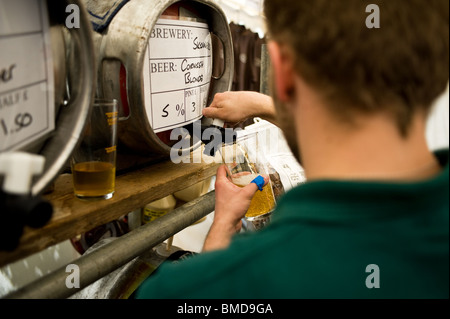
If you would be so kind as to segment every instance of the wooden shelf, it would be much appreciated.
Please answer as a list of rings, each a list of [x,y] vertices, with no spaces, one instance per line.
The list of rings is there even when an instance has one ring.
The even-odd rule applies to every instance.
[[[199,164],[193,163],[183,164],[175,164],[170,161],[166,161],[124,174],[116,177],[116,189],[113,198],[108,200],[84,201],[76,198],[73,193],[72,178],[70,174],[61,175],[55,182],[55,191],[44,197],[52,203],[54,210],[53,216],[50,222],[42,228],[38,229],[25,228],[19,247],[11,252],[0,251],[0,267],[8,264],[78,235],[116,219],[134,210],[141,208],[146,204],[184,189],[215,175],[218,167],[217,163],[207,164]]]

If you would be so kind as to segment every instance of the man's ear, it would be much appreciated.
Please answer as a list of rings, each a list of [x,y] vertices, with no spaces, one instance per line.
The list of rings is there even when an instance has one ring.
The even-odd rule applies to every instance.
[[[290,101],[292,97],[295,88],[294,84],[295,82],[292,55],[287,51],[286,47],[281,46],[278,42],[270,41],[268,44],[268,49],[271,60],[273,70],[274,74],[274,86],[277,92],[278,99],[282,102],[286,103]]]

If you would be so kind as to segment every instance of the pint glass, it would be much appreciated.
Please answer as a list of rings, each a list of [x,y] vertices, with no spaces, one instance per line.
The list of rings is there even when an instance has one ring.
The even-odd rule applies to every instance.
[[[233,183],[240,187],[244,187],[249,184],[258,176],[262,174],[269,175],[265,168],[265,164],[260,155],[259,159],[257,150],[250,150],[250,148],[256,147],[256,144],[248,143],[248,139],[244,141],[242,140],[237,142],[236,144],[224,146],[221,150],[222,159],[226,165],[227,169],[227,173]],[[263,216],[268,217],[274,208],[275,206],[275,201],[271,183],[270,181],[264,186],[262,191],[257,191],[252,199],[251,204],[245,216],[245,219],[251,222],[255,219]],[[248,153],[251,151],[257,156],[252,156],[252,160],[250,160]]]
[[[87,121],[80,143],[73,153],[71,162],[73,179],[74,192],[77,197],[83,199],[108,199],[112,197],[115,189],[116,161],[117,127],[117,119],[118,113],[116,100],[95,100],[90,116]]]

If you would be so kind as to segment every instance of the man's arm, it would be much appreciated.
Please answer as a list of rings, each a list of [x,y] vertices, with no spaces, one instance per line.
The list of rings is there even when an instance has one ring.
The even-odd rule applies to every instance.
[[[249,118],[255,117],[259,117],[272,123],[277,126],[277,121],[273,99],[269,96],[257,92],[247,91],[239,91],[237,92],[231,92],[217,93],[211,105],[203,110],[203,116],[210,118],[217,118],[229,123],[238,123],[244,121]]]

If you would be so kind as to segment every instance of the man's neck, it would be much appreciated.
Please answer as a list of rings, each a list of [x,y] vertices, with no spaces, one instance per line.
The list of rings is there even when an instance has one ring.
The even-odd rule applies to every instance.
[[[425,180],[439,173],[440,169],[438,162],[428,148],[425,136],[425,120],[418,114],[412,121],[410,132],[406,138],[401,136],[393,121],[384,115],[371,116],[364,117],[359,123],[365,123],[353,128],[344,124],[337,124],[331,121],[318,123],[314,125],[309,125],[299,132],[299,140],[303,164],[308,180],[321,180],[325,179],[340,180],[371,180],[403,182]],[[306,137],[314,136],[314,140]]]

